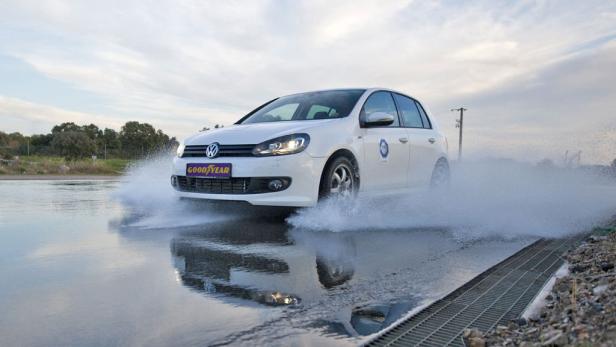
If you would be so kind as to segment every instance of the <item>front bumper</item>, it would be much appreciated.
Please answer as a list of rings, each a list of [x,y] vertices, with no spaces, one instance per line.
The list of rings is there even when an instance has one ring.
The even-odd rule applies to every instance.
[[[188,198],[216,200],[245,201],[253,205],[284,206],[302,207],[315,205],[318,199],[318,192],[321,174],[327,158],[314,158],[304,152],[296,154],[283,156],[261,157],[220,157],[213,159],[198,157],[174,158],[172,175],[179,176],[186,176],[186,167],[188,163],[232,163],[232,178],[256,178],[287,177],[291,179],[289,187],[281,191],[261,193],[239,194],[226,194],[220,193],[212,194],[196,192],[176,191],[178,196]]]

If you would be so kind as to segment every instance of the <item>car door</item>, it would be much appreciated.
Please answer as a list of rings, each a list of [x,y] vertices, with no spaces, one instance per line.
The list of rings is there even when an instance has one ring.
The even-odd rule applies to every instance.
[[[438,153],[438,147],[436,143],[436,136],[427,117],[420,104],[413,99],[400,94],[394,93],[394,97],[400,114],[401,124],[406,130],[409,141],[409,162],[407,171],[408,173],[408,186],[412,188],[427,186],[430,181],[434,165],[436,161]]]
[[[391,93],[386,91],[378,91],[371,94],[364,104],[360,113],[360,121],[363,141],[364,164],[361,170],[361,184],[362,190],[383,190],[403,188],[407,186],[407,173],[409,154],[408,136],[405,128],[401,128],[397,110]],[[384,126],[368,127],[361,122],[369,113],[382,112],[393,115],[395,120],[391,125]]]

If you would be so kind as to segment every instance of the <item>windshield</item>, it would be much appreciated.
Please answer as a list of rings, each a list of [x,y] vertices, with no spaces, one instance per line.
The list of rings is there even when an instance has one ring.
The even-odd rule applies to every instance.
[[[282,97],[274,100],[258,108],[250,113],[238,122],[238,124],[243,124],[300,120],[308,120],[329,119],[346,117],[351,111],[358,100],[365,90],[361,89],[351,89],[349,90],[338,90],[314,92],[298,94]]]

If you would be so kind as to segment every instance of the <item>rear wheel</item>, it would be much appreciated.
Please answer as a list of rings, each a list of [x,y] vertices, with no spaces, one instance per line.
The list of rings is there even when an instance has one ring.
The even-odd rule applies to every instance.
[[[439,159],[435,165],[431,178],[431,182],[430,184],[431,188],[440,188],[445,187],[449,185],[450,177],[450,172],[448,162],[444,159]]]
[[[358,176],[357,178],[355,167],[349,158],[342,156],[336,158],[329,163],[325,169],[321,182],[319,194],[321,198],[333,197],[350,198],[354,196],[358,188]]]

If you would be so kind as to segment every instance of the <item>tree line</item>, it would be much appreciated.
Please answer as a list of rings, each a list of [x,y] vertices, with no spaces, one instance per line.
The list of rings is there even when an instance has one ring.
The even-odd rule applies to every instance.
[[[25,136],[18,132],[12,133],[7,133],[0,131],[0,156],[8,158],[20,155],[34,155],[63,156],[69,160],[73,160],[88,157],[95,155],[99,158],[107,158],[111,157],[132,159],[141,158],[153,153],[163,150],[170,150],[177,147],[178,143],[175,137],[170,137],[161,130],[156,130],[151,124],[134,121],[129,121],[122,126],[119,132],[113,129],[107,128],[102,129],[94,124],[84,125],[78,125],[72,122],[68,122],[57,125],[52,128],[50,133]]]

